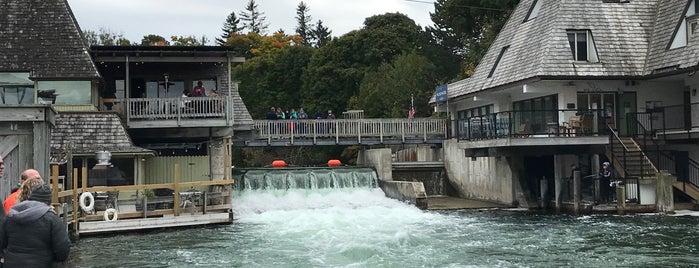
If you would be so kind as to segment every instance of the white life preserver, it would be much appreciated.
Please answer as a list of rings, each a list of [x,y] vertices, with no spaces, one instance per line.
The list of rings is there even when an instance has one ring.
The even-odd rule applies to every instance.
[[[93,210],[95,203],[94,196],[89,192],[85,192],[83,193],[82,193],[79,199],[79,204],[81,209],[86,212],[91,211]],[[86,199],[89,199],[89,205],[86,205]]]
[[[107,221],[116,221],[118,218],[118,213],[116,209],[112,208],[109,208],[105,210],[104,215],[104,220]],[[110,215],[111,213],[112,217],[110,219]]]

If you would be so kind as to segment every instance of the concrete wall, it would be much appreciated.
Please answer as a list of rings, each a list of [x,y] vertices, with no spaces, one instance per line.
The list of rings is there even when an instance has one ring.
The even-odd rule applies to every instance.
[[[418,145],[416,146],[403,149],[396,152],[396,162],[400,162],[433,161],[442,161],[443,155],[441,148],[433,148],[428,145]]]
[[[427,198],[425,190],[423,184],[420,182],[392,181],[387,182],[383,182],[381,186],[387,197],[410,203],[415,205],[420,208],[425,209],[427,208]]]
[[[515,203],[515,184],[518,184],[518,175],[512,173],[509,161],[517,161],[503,157],[479,157],[474,159],[465,157],[464,150],[459,148],[457,140],[445,140],[443,145],[444,151],[444,162],[449,181],[459,194],[463,198],[477,199],[506,204],[511,204]]]
[[[373,167],[376,171],[378,176],[381,181],[392,181],[392,152],[390,148],[382,148],[380,149],[374,149],[362,150],[359,152],[357,164],[361,166]]]

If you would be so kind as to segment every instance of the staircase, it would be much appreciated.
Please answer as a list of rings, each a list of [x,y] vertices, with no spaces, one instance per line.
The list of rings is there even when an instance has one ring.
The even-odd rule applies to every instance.
[[[634,177],[641,179],[642,178],[656,177],[657,169],[653,163],[648,158],[639,145],[632,137],[621,137],[615,136],[615,138],[611,139],[611,143],[606,152],[608,158],[611,159],[613,165],[621,177],[629,178]]]
[[[699,200],[699,188],[692,184],[681,181],[676,181],[678,182],[673,183],[674,188],[675,188],[684,193],[688,196],[695,200]]]

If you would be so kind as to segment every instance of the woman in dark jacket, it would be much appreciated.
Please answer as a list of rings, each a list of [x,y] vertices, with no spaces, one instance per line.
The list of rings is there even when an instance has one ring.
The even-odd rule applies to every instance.
[[[12,207],[0,224],[0,244],[4,252],[4,268],[21,267],[52,267],[54,262],[67,260],[71,245],[64,223],[49,205],[51,200],[51,190],[49,185],[44,184],[33,187],[29,199]]]

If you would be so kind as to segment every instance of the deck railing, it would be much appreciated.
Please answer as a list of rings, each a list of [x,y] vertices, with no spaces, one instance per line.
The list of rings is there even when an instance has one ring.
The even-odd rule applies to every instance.
[[[228,101],[225,97],[179,97],[177,98],[140,98],[118,99],[110,99],[109,103],[105,102],[103,110],[111,109],[119,112],[129,120],[168,120],[198,118],[224,118],[230,113],[227,105]]]
[[[319,138],[333,138],[337,140],[346,138],[357,139],[361,144],[361,139],[366,138],[373,138],[381,140],[391,138],[420,138],[425,140],[429,138],[446,138],[446,120],[438,118],[417,118],[413,119],[318,119],[296,120],[254,120],[254,128],[258,137],[268,139],[283,139],[306,138],[314,139]]]

